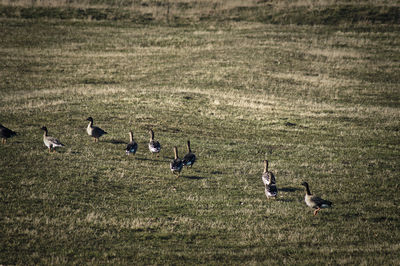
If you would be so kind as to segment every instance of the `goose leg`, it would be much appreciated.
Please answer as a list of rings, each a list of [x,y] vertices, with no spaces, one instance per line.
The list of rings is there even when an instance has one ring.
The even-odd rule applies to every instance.
[[[314,216],[317,215],[318,211],[319,213],[320,208],[317,208],[314,212]]]

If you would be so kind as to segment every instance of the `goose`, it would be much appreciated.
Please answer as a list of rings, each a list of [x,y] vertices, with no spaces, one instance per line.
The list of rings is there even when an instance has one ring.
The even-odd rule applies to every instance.
[[[46,147],[47,146],[49,150],[49,152],[55,151],[54,147],[61,147],[66,146],[57,139],[53,137],[49,136],[48,135],[48,131],[47,127],[44,126],[40,129],[44,130],[43,141]]]
[[[138,144],[134,141],[133,136],[133,132],[131,131],[129,131],[130,142],[128,144],[126,148],[126,154],[129,155],[130,153],[135,154],[138,148]]]
[[[148,145],[149,149],[152,154],[157,153],[159,153],[161,149],[161,146],[159,142],[154,140],[154,133],[152,129],[149,130],[150,136],[150,141]]]
[[[188,140],[187,143],[188,153],[184,156],[182,161],[184,166],[188,166],[192,167],[196,160],[196,158],[195,154],[191,152],[190,144],[190,140]]]
[[[89,121],[88,128],[87,126],[87,131],[88,135],[93,137],[94,138],[94,142],[98,142],[100,137],[105,134],[109,134],[100,128],[95,126],[93,126],[93,118],[88,116],[87,121]]]
[[[6,127],[4,127],[1,123],[0,125],[0,136],[2,140],[2,144],[5,144],[7,140],[7,138],[10,138],[18,134],[16,133],[18,132],[15,132],[11,130]]]
[[[170,163],[170,168],[173,174],[178,175],[178,178],[183,167],[183,163],[181,159],[178,156],[178,151],[177,147],[174,147],[174,161],[173,159]]]
[[[314,211],[314,217],[321,209],[322,208],[327,208],[331,207],[332,203],[333,202],[328,201],[316,196],[312,195],[310,191],[309,186],[307,182],[300,183],[305,187],[306,190],[305,201],[307,205],[308,206],[317,210]]]
[[[268,161],[266,160],[264,160],[264,171],[262,176],[262,180],[265,186],[265,194],[267,198],[274,198],[276,197],[278,192],[277,189],[276,184],[276,180],[274,174],[270,171],[268,171]]]

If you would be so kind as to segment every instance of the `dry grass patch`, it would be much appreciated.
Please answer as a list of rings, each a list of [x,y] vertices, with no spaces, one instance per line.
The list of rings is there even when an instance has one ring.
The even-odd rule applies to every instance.
[[[399,236],[396,202],[400,200],[397,192],[399,117],[395,86],[396,56],[375,60],[399,49],[391,46],[397,33],[379,35],[378,29],[363,47],[356,45],[357,31],[366,32],[365,26],[342,26],[338,27],[280,26],[236,22],[223,24],[207,23],[181,27],[143,26],[113,22],[17,21],[4,19],[2,26],[13,35],[4,34],[0,45],[1,57],[0,107],[2,123],[21,134],[0,147],[0,188],[2,216],[0,230],[3,234],[0,264],[41,264],[45,263],[94,264],[267,264],[273,256],[277,264],[307,262],[312,264],[365,263],[369,264],[399,262],[395,253]],[[198,160],[192,169],[184,169],[180,178],[174,177],[169,168],[173,146],[177,146],[182,157],[189,138]],[[321,211],[315,218],[304,202],[304,190],[299,184],[305,180],[310,183],[312,192],[334,202],[334,208]],[[264,159],[268,159],[278,181],[279,197],[275,200],[266,200],[261,179]],[[53,154],[47,153],[39,127],[45,123],[52,134],[65,143],[66,147]],[[95,124],[109,132],[96,144],[85,131],[89,114],[95,119]],[[148,150],[149,128],[153,128],[162,148],[160,157],[152,156]],[[135,156],[125,156],[129,130],[133,130],[139,149]],[[46,32],[55,26],[65,28],[47,35],[37,34],[37,29]],[[32,47],[28,36],[35,36],[38,46]],[[369,71],[383,68],[385,75]],[[345,43],[345,47],[338,46],[336,40]],[[41,43],[47,47],[43,50],[39,49]]]

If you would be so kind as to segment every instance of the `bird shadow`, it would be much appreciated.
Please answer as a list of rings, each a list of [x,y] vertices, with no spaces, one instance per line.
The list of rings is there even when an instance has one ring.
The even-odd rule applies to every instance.
[[[191,176],[186,176],[182,175],[182,177],[189,179],[196,180],[206,179],[206,177],[199,176],[189,175]]]
[[[113,139],[109,140],[104,140],[103,142],[107,143],[116,144],[116,145],[119,144],[127,144],[125,145],[129,144],[125,141]]]
[[[299,188],[291,187],[285,187],[283,188],[279,188],[280,191],[287,192],[295,192],[303,189]]]

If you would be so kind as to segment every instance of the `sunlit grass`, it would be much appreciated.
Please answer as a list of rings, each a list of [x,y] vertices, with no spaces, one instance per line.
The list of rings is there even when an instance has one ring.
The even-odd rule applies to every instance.
[[[0,19],[0,101],[1,123],[20,133],[0,147],[0,193],[1,197],[0,236],[0,264],[299,264],[399,264],[398,193],[399,151],[399,49],[398,26],[361,25],[319,26],[275,25],[245,22],[207,23],[177,27],[110,22],[4,19]],[[169,170],[169,162],[173,157],[173,147],[177,145],[181,158],[185,153],[188,138],[198,159],[192,169],[184,169],[179,180]],[[304,193],[300,183],[308,180],[312,192],[333,202],[334,208],[322,211],[315,217],[303,201]],[[270,160],[270,169],[276,175],[279,194],[277,200],[266,200],[261,179],[264,158]],[[50,155],[42,141],[42,125],[67,146]],[[95,125],[109,132],[96,143],[86,134],[87,116],[93,116]],[[152,156],[147,147],[151,127],[162,146],[160,157]],[[135,156],[125,156],[129,129],[133,132],[140,149]]]

